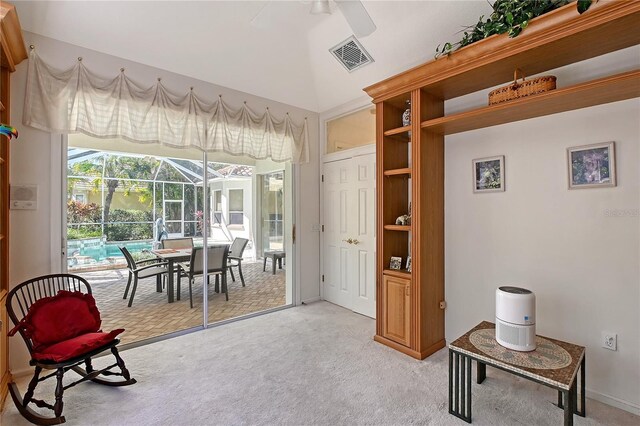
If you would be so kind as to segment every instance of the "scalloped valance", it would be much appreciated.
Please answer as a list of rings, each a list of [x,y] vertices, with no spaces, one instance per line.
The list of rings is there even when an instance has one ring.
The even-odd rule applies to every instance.
[[[245,103],[240,109],[233,109],[220,98],[212,102],[203,101],[192,91],[180,97],[168,91],[159,80],[153,87],[145,88],[137,85],[122,72],[114,79],[105,79],[90,72],[79,59],[71,69],[64,71],[56,70],[44,62],[32,49],[30,54],[23,124],[46,131],[60,133],[81,133],[100,138],[120,138],[139,143],[157,143],[177,148],[195,148],[209,152],[224,152],[234,155],[243,155],[258,159],[270,159],[277,161],[308,162],[308,131],[306,119],[301,125],[294,124],[287,113],[283,119],[275,119],[267,109],[262,115],[256,114]]]

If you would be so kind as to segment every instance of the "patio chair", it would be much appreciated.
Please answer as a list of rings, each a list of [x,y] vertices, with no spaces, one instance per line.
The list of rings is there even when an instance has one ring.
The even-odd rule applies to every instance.
[[[194,247],[193,238],[189,237],[185,237],[183,238],[176,238],[166,239],[161,241],[161,249],[174,249],[176,250],[191,249]],[[180,280],[179,281],[180,276],[188,277],[186,271],[182,267],[180,263],[177,266],[178,281],[177,290],[177,300],[180,300],[181,296]]]
[[[125,246],[119,246],[119,248],[123,254],[127,263],[129,274],[127,285],[122,299],[126,299],[128,294],[131,283],[133,278],[133,286],[129,300],[128,307],[132,306],[133,301],[137,287],[138,280],[155,276],[156,278],[158,292],[162,290],[161,278],[168,273],[166,266],[168,262],[155,258],[138,261],[136,263],[131,254]]]
[[[107,333],[100,330],[101,320],[88,282],[81,277],[69,274],[53,274],[32,279],[13,288],[8,294],[6,304],[8,314],[15,327],[8,332],[10,336],[19,333],[23,339],[31,356],[30,365],[36,369],[23,398],[15,382],[10,382],[8,386],[13,401],[20,414],[32,423],[43,425],[59,424],[67,421],[63,415],[63,394],[65,390],[78,384],[90,380],[101,385],[114,386],[125,386],[137,383],[131,376],[117,350],[119,339],[115,338],[125,329],[117,329]],[[55,400],[53,405],[33,397],[35,389],[39,382],[56,377]],[[91,358],[109,349],[115,358],[115,363],[105,368],[94,369]],[[78,380],[63,386],[63,377],[70,369],[82,377]],[[45,417],[41,412],[37,412],[32,409],[33,405],[53,411],[55,417]],[[55,370],[50,374],[40,378],[42,370]],[[123,379],[109,380],[104,376],[119,376]],[[119,370],[111,371],[115,366]]]
[[[235,276],[234,278],[233,268],[237,266],[242,285],[244,288],[245,286],[244,276],[243,278],[241,263],[242,265],[243,255],[244,251],[249,241],[248,239],[244,238],[235,238],[229,250],[228,264],[228,268],[231,275],[232,281],[235,282]]]
[[[161,241],[162,249],[174,249],[178,250],[185,249],[190,249],[194,246],[193,242],[193,238],[179,238],[165,239]]]
[[[222,281],[222,292],[225,293],[227,302],[229,300],[226,274],[227,270],[229,247],[228,245],[216,245],[207,248],[207,283],[210,275],[215,275],[216,279],[216,286],[218,288],[220,277]],[[203,272],[204,249],[200,247],[196,247],[192,251],[190,260],[188,264],[182,264],[182,268],[187,272],[187,276],[189,280],[189,285],[190,307],[193,308],[193,303],[192,288],[195,276],[204,275]]]

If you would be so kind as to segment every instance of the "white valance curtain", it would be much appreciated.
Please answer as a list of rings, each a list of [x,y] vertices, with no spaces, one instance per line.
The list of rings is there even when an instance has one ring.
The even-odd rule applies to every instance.
[[[80,58],[74,67],[65,71],[56,70],[45,63],[32,48],[29,63],[24,115],[24,124],[49,132],[66,133],[80,132],[99,138],[120,138],[143,143],[158,143],[179,148],[196,148],[209,152],[221,151],[235,155],[244,155],[257,159],[269,158],[276,161],[308,162],[308,132],[306,118],[301,125],[294,124],[287,113],[283,119],[273,118],[268,109],[261,115],[255,113],[245,104],[239,109],[230,108],[220,96],[215,102],[205,102],[191,91],[182,97],[172,94],[163,86],[160,80],[152,87],[142,88],[129,79],[123,71],[114,79],[105,79],[90,72],[83,64]]]

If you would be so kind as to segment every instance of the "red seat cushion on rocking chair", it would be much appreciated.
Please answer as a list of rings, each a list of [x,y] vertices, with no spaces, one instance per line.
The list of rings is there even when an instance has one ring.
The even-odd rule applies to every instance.
[[[118,329],[106,334],[100,331],[101,321],[100,315],[92,295],[79,292],[61,290],[54,296],[40,299],[33,304],[24,318],[8,335],[14,335],[20,328],[31,341],[33,346],[32,356],[34,360],[61,362],[81,355],[113,341],[125,329]]]
[[[117,329],[109,333],[99,332],[86,333],[81,335],[52,345],[33,352],[32,356],[34,360],[41,361],[63,362],[82,355],[107,344],[113,341],[125,329]]]

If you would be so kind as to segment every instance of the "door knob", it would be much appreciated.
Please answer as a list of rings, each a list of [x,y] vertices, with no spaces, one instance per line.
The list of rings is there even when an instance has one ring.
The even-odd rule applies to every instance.
[[[352,241],[354,245],[355,245],[359,244],[359,240],[355,239],[352,239],[354,240]]]
[[[353,244],[354,241],[350,238],[349,239],[343,240],[341,241],[346,242],[349,244]]]

